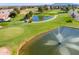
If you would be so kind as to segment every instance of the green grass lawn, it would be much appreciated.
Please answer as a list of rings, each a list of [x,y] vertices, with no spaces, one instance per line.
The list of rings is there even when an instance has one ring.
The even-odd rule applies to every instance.
[[[37,35],[39,33],[45,32],[49,30],[54,29],[60,26],[76,27],[78,27],[79,29],[79,22],[78,22],[73,19],[66,13],[62,14],[58,15],[58,16],[55,20],[47,21],[49,22],[39,23],[29,23],[29,24],[19,21],[17,21],[23,17],[22,15],[19,15],[15,18],[13,19],[16,20],[8,23],[7,22],[8,26],[6,27],[5,25],[3,29],[0,29],[0,47],[6,46],[10,47],[10,48],[12,52],[12,54],[16,54],[16,52],[18,48],[21,43],[27,40],[31,37]],[[68,20],[72,20],[72,23],[67,23],[66,21]]]
[[[46,11],[45,13],[53,13],[64,12],[59,9],[57,10],[58,9],[54,10],[48,10],[48,12]]]
[[[0,23],[0,25],[4,26],[8,26],[15,25],[22,22],[19,21],[22,19],[23,19],[24,15],[22,15],[18,14],[16,17],[11,19],[11,22],[4,22]]]
[[[38,13],[33,15],[45,16],[53,15],[51,16],[58,14],[65,12],[59,9],[57,10],[51,10],[45,11],[42,13]]]

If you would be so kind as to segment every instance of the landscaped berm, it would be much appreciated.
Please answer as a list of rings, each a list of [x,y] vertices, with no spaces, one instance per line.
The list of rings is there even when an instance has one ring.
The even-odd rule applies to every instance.
[[[0,7],[1,8],[0,11],[0,15],[1,17],[0,18],[0,55],[25,55],[23,54],[28,55],[54,55],[59,54],[57,55],[61,54],[63,55],[72,54],[76,54],[74,55],[79,54],[75,52],[79,52],[79,46],[78,44],[79,40],[78,36],[79,38],[79,28],[78,30],[79,26],[79,20],[78,22],[79,18],[78,19],[79,15],[79,12],[78,14],[79,8],[78,10],[79,5],[77,6],[73,4],[51,4],[51,5],[32,6],[31,8],[31,6],[27,7],[28,6],[24,7],[26,6],[16,7],[11,6],[9,7]],[[66,38],[66,34],[67,36],[69,38]],[[4,15],[6,16],[1,16],[2,15],[1,14]],[[62,6],[64,5],[64,7]],[[64,38],[65,36],[65,40]],[[69,34],[70,33],[72,34]],[[70,51],[72,52],[69,52]]]

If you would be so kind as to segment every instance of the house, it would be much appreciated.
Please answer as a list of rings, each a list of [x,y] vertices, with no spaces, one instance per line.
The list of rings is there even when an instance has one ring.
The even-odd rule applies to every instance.
[[[10,12],[14,10],[12,9],[1,9],[0,12],[0,22],[7,21],[11,20],[10,19],[9,14],[10,16]]]

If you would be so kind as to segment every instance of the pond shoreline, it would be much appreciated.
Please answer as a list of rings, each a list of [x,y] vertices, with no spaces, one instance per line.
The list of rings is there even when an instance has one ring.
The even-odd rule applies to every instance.
[[[24,48],[23,48],[24,46],[27,45],[27,47],[30,45],[30,43],[34,42],[34,41],[36,41],[37,39],[34,39],[34,38],[39,38],[44,35],[43,34],[45,34],[51,31],[51,30],[53,30],[53,29],[50,29],[50,30],[44,32],[39,33],[31,37],[31,38],[28,39],[28,40],[22,42],[19,47],[17,48],[17,55],[19,55],[22,49],[23,50]],[[54,28],[55,29],[55,28]]]
[[[47,20],[35,22],[34,21],[31,23],[40,23],[47,22],[52,20],[56,20],[54,19],[57,18],[58,15],[56,15],[52,18]]]
[[[32,36],[32,37],[25,41],[20,44],[20,46],[18,47],[18,49],[17,49],[17,55],[21,55],[22,50],[23,51],[23,49],[25,49],[25,47],[28,47],[32,43],[45,34],[49,32],[54,29],[50,29],[50,30],[43,32],[37,34],[37,35]],[[69,28],[75,28],[75,27],[69,27]],[[27,55],[29,55],[27,51]],[[27,50],[28,51],[28,48],[26,48]],[[76,29],[79,29],[79,28],[76,28]],[[65,27],[67,27],[66,25]],[[27,45],[25,46],[25,45]],[[54,28],[55,29],[55,28]],[[35,38],[35,39],[34,38]]]

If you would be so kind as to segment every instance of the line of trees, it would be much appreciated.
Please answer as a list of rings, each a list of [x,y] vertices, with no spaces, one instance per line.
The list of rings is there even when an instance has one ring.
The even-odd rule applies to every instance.
[[[49,10],[48,5],[43,5],[45,6],[39,6],[38,8],[38,12],[42,13],[43,12]],[[52,9],[52,8],[51,7],[51,9]]]

